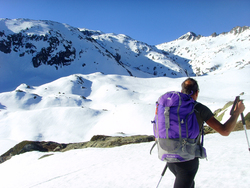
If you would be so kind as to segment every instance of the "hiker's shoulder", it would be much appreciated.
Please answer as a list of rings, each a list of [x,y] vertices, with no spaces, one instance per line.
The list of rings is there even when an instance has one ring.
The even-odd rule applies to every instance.
[[[198,113],[199,115],[203,117],[204,121],[206,121],[214,115],[210,109],[205,105],[201,103],[197,102],[197,104],[195,106],[196,115]]]
[[[201,103],[196,101],[195,108],[197,111],[201,111],[208,110],[210,111],[210,109],[205,105]]]

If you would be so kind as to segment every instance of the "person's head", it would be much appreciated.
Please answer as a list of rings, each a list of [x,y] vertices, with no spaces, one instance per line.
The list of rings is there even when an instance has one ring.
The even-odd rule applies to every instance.
[[[195,100],[196,100],[198,96],[199,88],[197,81],[191,78],[187,78],[181,85],[182,89],[181,92],[185,94],[189,95]]]

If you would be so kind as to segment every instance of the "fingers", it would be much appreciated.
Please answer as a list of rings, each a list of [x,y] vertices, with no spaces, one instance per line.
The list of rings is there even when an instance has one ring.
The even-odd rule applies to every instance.
[[[243,100],[241,100],[237,103],[235,111],[238,110],[240,114],[241,113],[244,111],[245,107],[244,102],[243,104]]]

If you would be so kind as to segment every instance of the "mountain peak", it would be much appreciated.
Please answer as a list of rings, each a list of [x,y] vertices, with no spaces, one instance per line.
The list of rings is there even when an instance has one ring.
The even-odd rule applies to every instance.
[[[94,30],[90,30],[85,28],[79,28],[79,32],[80,30],[83,34],[87,36],[98,35],[105,34],[101,31],[97,30],[98,31]]]
[[[201,35],[198,35],[198,36],[193,32],[189,32],[185,34],[178,38],[180,40],[184,40],[185,39],[189,41],[189,40],[194,41],[195,40],[199,40],[201,37]]]
[[[230,33],[235,34],[233,35],[239,34],[245,31],[246,30],[250,29],[250,27],[246,26],[240,27],[241,26],[237,26],[233,28],[230,32]]]

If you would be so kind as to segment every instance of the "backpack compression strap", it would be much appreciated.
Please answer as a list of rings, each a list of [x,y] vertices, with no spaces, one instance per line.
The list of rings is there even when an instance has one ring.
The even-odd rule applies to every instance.
[[[168,106],[167,105],[164,109],[165,124],[166,134],[166,138],[169,139],[169,135],[168,131],[170,127],[170,120],[169,122],[170,118],[169,115],[170,111],[170,107]],[[175,92],[175,94],[177,94],[179,98],[179,102],[177,112],[178,120],[179,130],[180,140],[182,139],[181,134],[181,122],[179,113],[180,107],[182,103],[180,94],[178,93],[180,92]],[[158,104],[159,106],[159,103]]]

